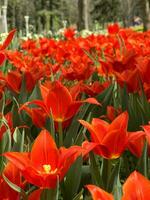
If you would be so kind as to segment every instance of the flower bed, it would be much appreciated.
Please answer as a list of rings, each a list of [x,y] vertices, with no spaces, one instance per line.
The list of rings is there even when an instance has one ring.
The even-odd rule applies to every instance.
[[[65,30],[64,35],[59,39],[49,38],[29,39],[25,41],[20,41],[19,48],[8,50],[8,45],[13,39],[16,30],[11,31],[5,41],[0,47],[0,62],[1,66],[0,79],[0,113],[1,117],[0,134],[0,199],[18,200],[59,199],[70,200],[89,199],[91,195],[94,200],[104,199],[109,200],[131,200],[135,199],[148,200],[150,195],[149,166],[150,128],[150,77],[150,31],[142,33],[127,29],[123,29],[116,24],[108,26],[108,35],[96,35],[92,34],[84,38],[80,36],[72,29]]]

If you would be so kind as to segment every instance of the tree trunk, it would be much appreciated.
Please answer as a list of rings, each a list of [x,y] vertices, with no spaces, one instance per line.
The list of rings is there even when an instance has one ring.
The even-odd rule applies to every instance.
[[[89,11],[88,6],[89,4],[88,0],[84,0],[84,10],[85,24],[85,29],[89,30]]]
[[[149,30],[150,28],[150,0],[147,0],[146,3],[146,25],[145,23],[146,27],[146,30]]]
[[[78,21],[77,26],[79,31],[83,30],[84,29],[85,29],[84,14],[84,0],[78,0]]]
[[[143,27],[144,31],[146,31],[150,29],[150,0],[139,0],[139,4],[141,9],[141,16],[143,23]]]
[[[53,0],[50,0],[49,4],[50,12],[51,10],[50,23],[50,28],[53,33],[54,26],[53,28],[54,25],[53,22],[53,14],[52,16],[53,8]]]

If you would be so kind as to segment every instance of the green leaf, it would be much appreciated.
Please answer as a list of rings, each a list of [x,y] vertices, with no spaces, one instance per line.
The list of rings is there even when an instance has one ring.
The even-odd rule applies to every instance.
[[[3,122],[7,128],[7,129],[2,138],[0,141],[0,155],[4,154],[3,153],[11,150],[11,133],[6,121],[4,120],[6,119],[2,119],[1,122]],[[6,159],[2,156],[0,156],[0,171],[1,173],[4,167],[4,161]]]
[[[66,135],[64,139],[64,146],[66,147],[70,147],[73,143],[74,145],[74,142],[76,139],[78,135],[79,129],[81,125],[80,124],[78,121],[80,119],[86,118],[85,117],[86,113],[87,113],[90,106],[89,104],[86,104],[82,106],[79,112],[73,119],[71,124],[68,129],[66,133]]]
[[[139,159],[138,164],[137,162],[137,167],[136,167],[138,171],[146,177],[148,178],[148,171],[149,167],[148,162],[148,145],[146,141],[143,149],[142,155]]]
[[[28,101],[37,100],[35,99],[41,100],[42,98],[41,92],[39,86],[39,84],[37,83],[34,88],[31,95],[30,96],[28,100]]]
[[[72,199],[75,200],[80,200],[83,193],[83,189]]]
[[[25,77],[23,74],[22,79],[21,87],[18,100],[19,104],[23,104],[23,103],[27,102],[28,96],[29,94],[26,88],[26,82]]]
[[[19,105],[16,99],[14,97],[13,102],[12,111],[12,115],[13,127],[16,127],[21,125],[22,124],[21,121],[22,123],[21,117],[18,112],[19,106]]]
[[[100,171],[103,182],[103,187],[106,191],[107,190],[108,182],[111,172],[112,166],[112,161],[113,160],[109,159],[102,158],[102,160],[101,171]]]
[[[45,127],[51,134],[54,140],[55,140],[55,126],[53,118],[51,112],[50,115],[46,120]]]
[[[101,104],[102,102],[102,106],[101,107],[93,106],[92,114],[92,118],[99,117],[101,115],[105,115],[106,113],[106,109],[108,105],[111,105],[112,101],[113,93],[114,85],[112,85],[110,86],[101,93],[99,95],[98,94],[96,98]]]
[[[84,137],[84,133],[83,132],[84,128],[81,128],[75,140],[74,144],[80,146],[82,144]]]
[[[23,130],[21,135],[19,128],[17,127],[14,132],[13,135],[14,143],[13,147],[13,151],[23,152],[24,141],[25,137],[25,131]]]
[[[26,194],[24,190],[10,181],[4,174],[2,175],[5,181],[12,189],[21,194],[23,200],[27,200],[28,199]]]
[[[129,96],[126,85],[125,83],[123,89],[120,89],[121,97],[122,111],[124,111],[128,110],[128,106]]]
[[[63,188],[63,198],[66,200],[73,200],[73,199],[77,194],[80,184],[82,172],[82,162],[83,164],[82,156],[78,157],[74,164],[71,166],[65,178]]]
[[[42,194],[40,199],[43,200],[58,200],[59,198],[59,178],[57,181],[57,185],[55,189],[47,189],[43,190]]]
[[[90,154],[90,165],[91,173],[93,181],[94,184],[99,186],[102,187],[103,187],[103,183],[101,174],[100,173],[100,168],[99,164],[96,159],[95,154],[94,156],[93,152],[90,152],[89,156]]]
[[[4,134],[2,140],[2,150],[3,154],[5,152],[11,151],[11,133],[9,129],[7,129],[7,130]]]
[[[2,98],[0,100],[0,113],[4,114],[2,113],[4,113],[5,105],[5,94],[3,92]]]
[[[56,195],[57,191],[54,189],[46,189],[42,192],[41,196],[41,200],[56,200],[56,197],[57,193]]]
[[[118,179],[120,171],[121,162],[120,159],[118,160],[114,160],[114,162],[115,162],[112,170],[109,177],[108,178],[107,190],[108,192],[112,192],[116,186]]]
[[[112,85],[111,85],[107,88],[100,94],[95,98],[98,100],[98,101],[103,103],[103,106],[105,106],[109,105],[112,100],[112,95],[114,87],[113,83]]]
[[[122,184],[121,186],[119,175],[115,178],[117,179],[116,182],[116,183],[113,188],[113,192],[112,192],[114,196],[114,199],[116,200],[120,200],[122,196]]]

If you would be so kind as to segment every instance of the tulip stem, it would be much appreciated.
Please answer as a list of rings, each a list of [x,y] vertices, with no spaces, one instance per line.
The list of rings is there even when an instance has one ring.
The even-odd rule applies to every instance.
[[[57,189],[46,189],[44,190],[43,191],[41,196],[41,200],[50,200],[48,199],[53,200],[57,200]]]
[[[58,122],[58,126],[59,140],[59,147],[63,146],[63,135],[62,122]]]
[[[104,189],[107,189],[109,176],[110,176],[112,164],[111,159],[107,159],[103,158],[102,166],[101,171],[103,181],[103,185]]]
[[[102,177],[100,173],[98,163],[97,163],[95,155],[94,156],[93,152],[90,152],[89,156],[90,154],[90,168],[92,176],[94,183],[101,187],[103,187]]]

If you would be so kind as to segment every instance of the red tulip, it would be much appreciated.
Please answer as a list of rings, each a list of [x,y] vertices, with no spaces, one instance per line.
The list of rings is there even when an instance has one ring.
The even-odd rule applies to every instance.
[[[138,157],[141,157],[144,145],[145,135],[144,131],[138,131],[134,132],[128,132],[129,137],[128,140],[128,148],[131,152],[133,154]]]
[[[123,195],[122,200],[148,200],[150,197],[150,181],[147,179],[142,175],[136,171],[135,171],[131,174],[130,175],[125,182],[123,186]]]
[[[28,182],[40,187],[45,188],[55,188],[57,183],[57,180],[61,181],[65,175],[72,164],[80,153],[77,149],[69,148],[68,149],[64,148],[57,149],[57,147],[53,139],[49,133],[45,130],[43,130],[36,139],[34,143],[31,151],[29,154],[16,152],[10,152],[4,153],[4,156],[18,168],[22,173],[22,174]]]
[[[86,185],[86,187],[90,192],[92,196],[92,199],[95,200],[114,200],[113,196],[100,188],[94,185]]]
[[[1,47],[0,45],[0,65],[2,65],[6,57],[5,54],[4,50],[6,49],[12,40],[16,31],[15,29],[11,31],[10,31],[7,37],[2,45]]]
[[[115,73],[117,80],[117,81],[120,85],[122,88],[126,83],[127,88],[129,92],[136,92],[138,91],[140,87],[139,82],[140,78],[139,80],[139,74],[137,68],[133,69],[125,70],[121,73],[115,72]]]
[[[75,35],[75,29],[71,27],[67,29],[65,29],[64,34],[65,38],[68,39],[73,39]]]
[[[22,76],[19,71],[10,71],[6,76],[5,78],[4,76],[4,79],[6,82],[7,87],[14,92],[19,93],[21,88],[22,78]]]
[[[85,100],[81,101],[77,101],[73,99],[69,91],[64,85],[57,81],[58,82],[54,82],[54,83],[50,89],[47,88],[43,86],[41,86],[41,91],[43,99],[44,100],[36,100],[29,102],[25,103],[20,109],[20,110],[24,110],[26,106],[27,106],[30,104],[34,104],[42,108],[43,112],[48,116],[52,113],[53,118],[55,122],[64,122],[71,119],[77,112],[82,104],[85,102],[91,103],[95,104],[100,105],[100,104],[97,100],[93,98],[89,98]]]
[[[90,131],[92,143],[93,141],[99,145],[94,150],[97,154],[109,159],[114,159],[119,157],[123,152],[126,149],[128,140],[127,130],[128,118],[128,114],[129,113],[125,112],[121,114],[110,124],[109,125],[106,121],[96,118],[93,119],[91,124],[83,120],[79,120],[80,123]]]
[[[14,184],[22,188],[24,187],[22,182],[21,181],[21,175],[18,169],[18,168],[14,167],[16,166],[11,163],[8,163],[5,167],[4,171],[3,172],[3,173],[7,179],[8,179]],[[12,189],[5,181],[1,176],[0,179],[0,199],[3,200],[7,199],[10,200],[19,200],[20,198],[20,194]]]
[[[119,32],[119,28],[120,28],[118,24],[119,23],[113,23],[115,24],[108,25],[107,30],[108,28],[108,33],[111,34],[117,34]]]

